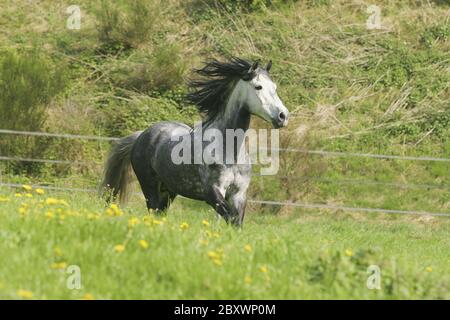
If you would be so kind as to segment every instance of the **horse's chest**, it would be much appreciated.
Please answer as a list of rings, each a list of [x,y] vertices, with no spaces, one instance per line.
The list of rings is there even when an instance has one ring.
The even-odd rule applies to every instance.
[[[225,191],[232,192],[232,193],[247,189],[249,184],[250,178],[246,171],[241,168],[235,167],[230,167],[223,171],[220,176],[219,183],[220,187]]]

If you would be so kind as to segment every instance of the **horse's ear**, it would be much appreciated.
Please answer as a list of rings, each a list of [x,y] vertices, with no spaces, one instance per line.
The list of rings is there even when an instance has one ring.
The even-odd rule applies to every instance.
[[[249,73],[251,73],[257,69],[259,65],[259,60],[258,60],[254,62],[249,70]]]
[[[268,73],[269,72],[272,66],[272,60],[270,60],[266,66],[265,69]]]

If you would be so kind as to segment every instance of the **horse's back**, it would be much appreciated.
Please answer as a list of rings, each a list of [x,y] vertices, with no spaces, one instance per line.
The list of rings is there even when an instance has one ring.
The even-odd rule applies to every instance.
[[[190,135],[192,128],[185,124],[178,122],[171,122],[165,121],[154,124],[144,131],[138,138],[133,148],[131,160],[136,174],[138,175],[137,171],[146,173],[153,172],[164,185],[168,189],[173,192],[179,194],[193,198],[200,199],[203,197],[203,191],[198,173],[198,165],[194,164],[175,164],[172,160],[172,150],[174,145],[178,144],[182,136]]]

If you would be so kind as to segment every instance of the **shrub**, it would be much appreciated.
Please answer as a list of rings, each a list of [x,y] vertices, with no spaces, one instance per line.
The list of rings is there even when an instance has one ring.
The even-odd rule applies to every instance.
[[[134,61],[121,65],[112,72],[112,82],[116,85],[122,88],[143,93],[150,94],[153,92],[164,92],[173,89],[174,87],[183,83],[183,76],[185,69],[185,65],[181,57],[178,47],[174,45],[165,44],[156,48],[152,54],[137,55]]]
[[[197,112],[195,108],[186,108],[180,109],[178,105],[173,101],[164,97],[156,98],[145,96],[135,96],[128,102],[114,106],[108,111],[110,114],[110,123],[112,126],[109,131],[111,136],[123,136],[139,130],[144,130],[151,124],[161,121],[179,121],[191,124],[193,123],[195,118],[198,117]]]
[[[61,66],[54,66],[51,61],[36,52],[20,54],[9,52],[0,60],[0,128],[30,131],[41,131],[47,115],[47,110],[49,103],[65,86],[65,80]],[[4,155],[11,155],[23,157],[35,157],[43,153],[46,147],[45,139],[39,138],[39,140],[29,137],[11,137],[2,138],[0,144],[0,153]],[[24,169],[28,172],[32,171],[36,166],[29,163],[21,163],[13,166],[19,171]]]
[[[97,27],[99,34],[99,38],[108,49],[114,51],[122,48],[126,49],[135,48],[150,40],[155,27],[158,23],[160,12],[160,5],[157,0],[134,0],[121,4],[121,3],[102,0],[100,8],[96,13],[97,19]]]

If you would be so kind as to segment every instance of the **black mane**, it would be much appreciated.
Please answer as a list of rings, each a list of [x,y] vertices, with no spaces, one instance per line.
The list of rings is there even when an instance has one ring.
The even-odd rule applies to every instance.
[[[214,59],[206,63],[203,68],[194,70],[196,74],[200,76],[200,79],[190,80],[188,84],[191,91],[187,94],[186,98],[188,102],[196,106],[199,111],[204,117],[204,122],[207,123],[214,119],[224,111],[229,96],[236,82],[240,79],[246,80],[250,80],[257,74],[254,72],[248,73],[252,66],[251,62],[236,57],[232,57],[226,61],[219,61]]]

